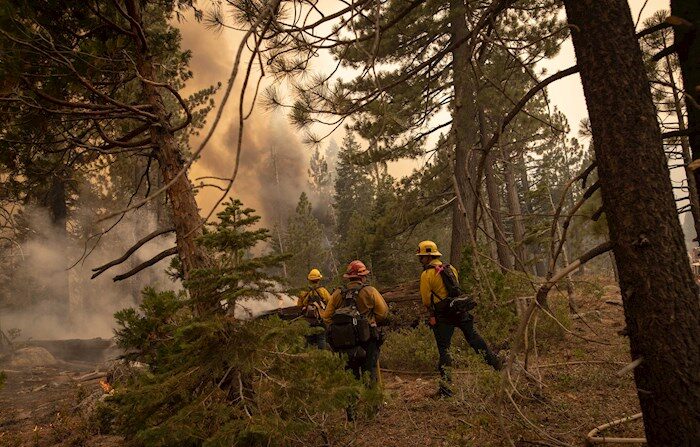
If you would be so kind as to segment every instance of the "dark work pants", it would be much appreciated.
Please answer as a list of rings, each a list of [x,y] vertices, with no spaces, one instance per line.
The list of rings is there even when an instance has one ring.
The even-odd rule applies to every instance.
[[[354,375],[357,379],[360,379],[364,373],[368,372],[370,377],[371,385],[374,385],[377,381],[378,374],[377,369],[377,364],[380,353],[380,349],[378,341],[374,338],[365,343],[361,346],[365,350],[366,354],[364,361],[349,364],[348,366],[352,371]]]
[[[361,344],[366,353],[364,360],[357,362],[348,362],[347,368],[351,370],[354,376],[359,380],[365,373],[369,373],[370,383],[366,385],[371,387],[376,385],[378,377],[377,365],[380,352],[380,342],[375,338],[371,338],[368,342]],[[346,408],[347,420],[350,421],[355,421],[355,404],[352,404]]]
[[[318,348],[322,350],[326,349],[327,345],[326,340],[326,336],[325,332],[323,332],[318,334],[314,334],[306,336],[307,343],[309,346],[313,346]]]
[[[462,317],[438,317],[436,325],[432,328],[440,355],[438,369],[444,379],[449,381],[451,377],[447,374],[446,367],[452,367],[452,359],[449,352],[451,344],[452,337],[456,328],[460,329],[464,335],[469,345],[479,354],[484,358],[486,362],[495,369],[500,369],[500,362],[497,356],[493,353],[484,340],[474,328],[474,323],[473,316],[467,313]]]

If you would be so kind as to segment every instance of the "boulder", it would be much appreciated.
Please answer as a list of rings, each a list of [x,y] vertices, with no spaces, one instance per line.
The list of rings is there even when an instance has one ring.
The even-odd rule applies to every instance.
[[[15,367],[27,367],[48,366],[55,365],[57,362],[56,358],[47,350],[45,348],[37,347],[27,347],[15,351],[9,360],[8,366]]]

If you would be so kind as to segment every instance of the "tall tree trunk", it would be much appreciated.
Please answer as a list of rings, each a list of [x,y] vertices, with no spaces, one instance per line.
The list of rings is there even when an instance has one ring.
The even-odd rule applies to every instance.
[[[524,272],[528,271],[525,266],[526,258],[524,242],[524,236],[525,230],[522,211],[518,194],[514,170],[511,161],[504,156],[505,161],[504,166],[504,175],[505,179],[508,208],[509,213],[512,217],[513,227],[513,233],[515,257],[515,267]]]
[[[634,372],[648,442],[650,446],[695,445],[700,436],[700,301],[687,256],[651,94],[629,7],[626,0],[564,0],[590,119],[602,197],[617,266],[630,342],[632,359],[642,359]]]
[[[671,15],[684,19],[685,23],[674,26],[674,43],[677,48],[677,53],[685,92],[693,99],[685,99],[688,118],[689,141],[693,160],[700,160],[700,3],[696,0],[670,0]],[[694,168],[695,185],[700,185],[700,168]]]
[[[569,310],[572,313],[578,313],[578,307],[576,301],[576,297],[574,284],[572,280],[572,274],[570,273],[566,275],[566,286]],[[562,258],[564,266],[570,265],[570,254],[572,251],[572,235],[570,232],[569,235],[565,241],[562,250]],[[570,161],[566,151],[563,152],[566,178],[571,178]],[[574,208],[573,190],[570,190],[567,196],[566,201],[570,210]],[[558,237],[562,238],[562,228],[558,223],[557,228]],[[552,199],[551,188],[549,194],[551,201]],[[552,209],[554,209],[554,201],[551,202]]]
[[[489,210],[484,210],[484,213],[481,214],[481,223],[484,228],[480,228],[485,235],[488,248],[489,252],[489,256],[492,261],[500,264],[498,260],[498,253],[496,240],[495,231],[492,220],[485,215],[489,213]]]
[[[461,205],[459,201],[455,201],[452,207],[452,225],[450,252],[450,262],[457,267],[461,265],[464,246],[465,247],[469,245],[469,237],[467,233],[467,221]]]
[[[181,175],[166,192],[172,208],[172,218],[175,230],[178,253],[186,281],[190,276],[191,272],[196,269],[205,267],[208,263],[207,255],[202,247],[196,244],[196,239],[202,235],[202,220],[196,203],[193,189],[187,175]],[[165,107],[162,95],[156,86],[148,82],[142,82],[142,87],[146,102],[152,107],[151,113],[158,117],[158,122],[154,122],[150,129],[151,141],[156,149],[157,157],[164,184],[170,183],[184,167],[184,161],[177,141],[173,132],[168,130],[172,127],[169,121],[170,114]],[[127,11],[131,18],[131,29],[136,49],[135,67],[144,79],[157,81],[156,71],[146,45],[139,37],[145,28],[142,18],[141,4],[135,0],[125,0]]]
[[[524,232],[525,225],[524,222],[525,219],[523,215],[532,213],[533,209],[528,193],[531,189],[525,155],[525,150],[519,150],[516,155],[518,165],[517,170],[520,178],[523,195],[523,205],[521,208],[522,213],[521,217]],[[527,264],[536,250],[530,244],[526,244],[523,248],[523,262]],[[532,274],[537,274],[537,265],[532,265],[529,270]]]
[[[489,207],[488,217],[491,224],[491,231],[493,235],[493,241],[491,241],[491,246],[495,241],[497,260],[503,273],[513,269],[513,264],[505,234],[501,209],[501,199],[493,170],[494,154],[491,150],[485,163],[485,181]],[[483,106],[479,105],[478,118],[480,137],[482,148],[485,144],[486,140],[486,127]]]
[[[570,313],[578,313],[578,307],[576,303],[576,297],[573,282],[571,278],[573,274],[569,273],[564,277],[568,300],[568,305]],[[570,262],[568,243],[570,239],[568,238],[564,242],[562,248],[561,258],[563,266],[568,266]],[[551,185],[547,184],[548,195],[552,211],[553,213],[556,207],[554,198],[552,192]],[[564,234],[560,222],[556,222],[556,236],[560,242]],[[550,265],[550,272],[554,273],[556,269],[556,266],[553,261]],[[568,166],[566,170],[568,171]]]
[[[513,262],[509,250],[508,243],[505,237],[505,233],[501,208],[501,199],[500,195],[494,174],[491,159],[485,163],[485,178],[489,207],[490,220],[493,230],[497,253],[497,258],[502,270],[504,273],[513,269]],[[493,154],[489,154],[489,159],[493,158]]]
[[[49,188],[42,200],[43,207],[48,210],[52,233],[46,236],[56,243],[55,249],[60,253],[68,253],[68,237],[66,228],[68,211],[67,202],[66,181],[62,176],[62,172],[53,172],[49,181]],[[54,301],[52,304],[59,318],[68,321],[70,317],[70,294],[68,265],[64,263],[50,267],[53,272],[50,294]]]
[[[282,207],[280,201],[282,195],[281,191],[276,149],[273,145],[270,149],[270,156],[276,184],[275,208],[277,215],[277,242],[281,253],[285,253],[285,247],[283,235],[282,236],[284,230],[283,223]],[[288,271],[286,261],[281,261],[283,277],[288,280]]]
[[[475,117],[475,94],[469,74],[470,54],[469,45],[463,43],[452,51],[452,63],[454,96],[452,129],[455,142],[454,173],[455,193],[459,195],[453,208],[452,236],[450,252],[452,265],[459,265],[462,260],[462,253],[465,246],[475,246],[476,235],[475,190],[476,186],[472,183],[478,166],[474,159],[473,143],[476,134]],[[468,30],[464,0],[450,0],[450,15],[451,37],[452,41],[463,41],[468,35]]]

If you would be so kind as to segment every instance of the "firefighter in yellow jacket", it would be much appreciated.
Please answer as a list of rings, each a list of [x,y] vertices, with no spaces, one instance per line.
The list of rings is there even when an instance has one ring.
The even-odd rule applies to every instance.
[[[367,278],[370,272],[362,261],[356,260],[350,263],[343,277],[348,281],[343,288],[335,290],[323,315],[329,329],[329,343],[334,350],[348,354],[349,361],[348,366],[359,379],[364,372],[369,372],[372,383],[377,381],[377,366],[382,340],[381,333],[376,326],[387,318],[389,310],[387,303],[377,289],[367,284]],[[334,334],[346,334],[338,321],[342,319],[333,317],[352,316],[351,312],[355,312],[356,317],[350,317],[354,326],[353,330],[362,332],[361,326],[366,322],[368,329],[368,337],[360,337],[355,342],[343,340],[338,337],[334,338]]]
[[[470,346],[485,359],[487,363],[497,370],[501,368],[501,362],[497,355],[493,353],[484,340],[475,329],[473,316],[468,311],[469,307],[465,298],[454,299],[450,297],[443,277],[445,273],[453,275],[454,282],[458,283],[457,269],[450,265],[444,265],[440,259],[441,255],[436,244],[431,241],[424,241],[419,244],[417,255],[423,268],[420,279],[420,293],[423,304],[429,312],[429,324],[434,334],[439,353],[439,360],[438,369],[442,376],[439,393],[444,396],[451,396],[452,393],[448,385],[450,378],[446,368],[453,364],[449,352],[452,337],[456,328],[461,330]],[[444,269],[450,269],[450,271],[441,273]]]
[[[302,313],[312,327],[323,327],[323,316],[327,305],[331,298],[330,294],[326,288],[320,285],[320,282],[323,277],[321,273],[318,269],[314,268],[309,273],[307,277],[309,284],[308,288],[300,293],[298,298],[297,305],[302,308]],[[310,335],[306,338],[309,345],[316,346],[320,349],[326,349],[326,337],[325,332]]]

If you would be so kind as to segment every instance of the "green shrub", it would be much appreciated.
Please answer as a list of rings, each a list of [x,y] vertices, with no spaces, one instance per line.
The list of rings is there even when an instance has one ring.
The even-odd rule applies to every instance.
[[[496,263],[481,257],[478,266],[474,264],[471,247],[467,247],[464,251],[462,264],[460,266],[460,283],[466,292],[477,298],[479,305],[473,312],[477,320],[477,328],[487,341],[493,344],[500,344],[509,339],[518,322],[516,312],[515,298],[535,295],[532,283],[534,278],[530,275],[520,272],[509,272],[504,274]],[[486,250],[485,246],[480,250]]]
[[[421,323],[417,328],[405,329],[389,332],[383,346],[380,359],[382,367],[397,370],[432,372],[436,370],[439,358],[436,342],[430,328]],[[457,328],[452,340],[451,353],[453,360],[454,367],[460,369],[483,363],[483,359],[475,353],[466,341],[462,333]]]
[[[548,299],[549,309],[551,316],[543,312],[539,312],[536,330],[536,336],[539,346],[545,349],[549,347],[552,342],[562,340],[567,330],[571,329],[572,323],[567,297],[550,294]]]
[[[368,390],[346,370],[344,360],[331,352],[307,348],[305,337],[311,331],[305,321],[284,322],[277,318],[242,321],[225,314],[222,302],[233,308],[238,297],[261,296],[275,281],[264,272],[279,263],[280,256],[248,257],[257,242],[269,239],[269,233],[265,229],[247,230],[259,220],[250,209],[242,209],[240,202],[233,200],[219,216],[219,223],[206,231],[200,242],[214,254],[210,268],[193,272],[187,285],[191,293],[158,292],[146,288],[140,309],[127,309],[117,313],[116,342],[128,353],[127,358],[147,364],[142,371],[126,376],[125,383],[115,383],[115,395],[109,400],[115,411],[102,413],[106,419],[114,417],[116,429],[132,444],[150,446],[238,446],[299,445],[315,444],[329,415],[359,401],[358,414],[367,413],[375,409],[381,396],[378,390]]]
[[[492,269],[487,271],[487,277],[485,281],[480,282],[478,287],[474,293],[478,298],[479,305],[473,312],[477,320],[477,330],[491,343],[501,343],[509,339],[512,332],[518,323],[515,300],[521,297],[534,295],[530,277],[522,273],[516,272],[504,274],[493,265]]]
[[[276,318],[242,322],[223,317],[196,319],[167,331],[170,346],[162,351],[156,367],[144,372],[117,389],[113,400],[118,406],[117,425],[127,437],[147,446],[194,445],[289,445],[295,439],[304,439],[320,431],[320,424],[331,412],[343,409],[361,397],[368,401],[367,390],[344,369],[344,361],[330,352],[307,348],[304,337],[309,327],[302,322],[286,323]]]
[[[418,371],[434,371],[438,361],[438,353],[436,344],[431,329],[424,324],[420,324],[417,328],[405,329],[389,332],[382,348],[380,361],[382,366],[390,369]]]

